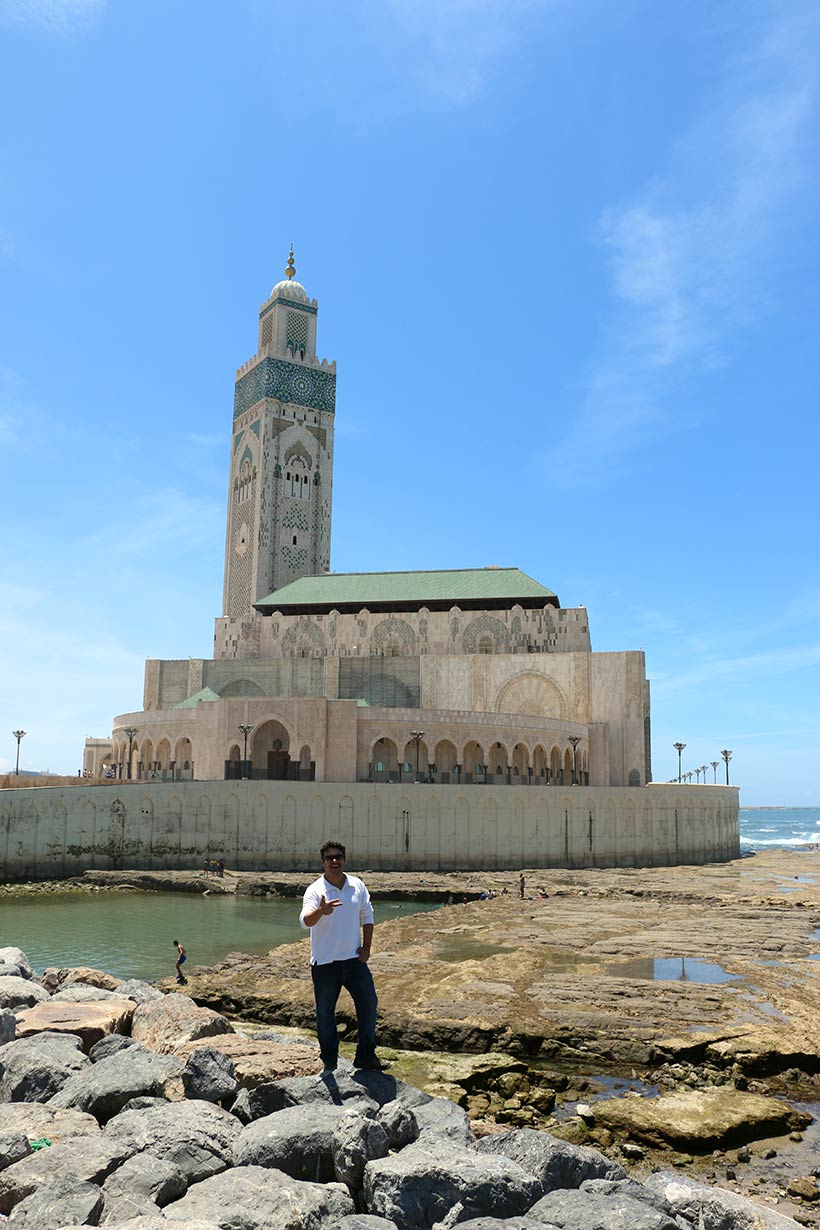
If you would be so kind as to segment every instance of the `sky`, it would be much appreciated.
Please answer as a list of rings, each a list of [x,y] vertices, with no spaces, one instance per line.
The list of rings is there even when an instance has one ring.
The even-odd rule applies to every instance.
[[[0,772],[14,766],[14,729],[25,728],[20,767],[76,774],[85,736],[110,734],[112,715],[140,709],[145,658],[208,657],[220,608],[234,371],[255,352],[257,314],[294,245],[298,278],[319,302],[319,354],[338,361],[332,567],[336,571],[518,566],[558,594],[564,606],[587,606],[594,651],[644,648],[651,683],[654,779],[676,774],[675,741],[685,742],[684,771],[712,761],[727,747],[743,805],[820,805],[820,700],[818,158],[820,11],[814,0],[621,0],[308,0],[296,7],[273,0],[0,0],[0,683]]]

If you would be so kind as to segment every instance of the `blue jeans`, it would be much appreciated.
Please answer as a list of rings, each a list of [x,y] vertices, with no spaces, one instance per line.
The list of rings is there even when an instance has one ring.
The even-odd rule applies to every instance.
[[[339,1041],[335,1017],[336,1006],[342,987],[349,991],[356,1010],[358,1037],[355,1059],[356,1064],[372,1062],[375,1058],[376,1036],[377,995],[369,966],[358,957],[322,964],[311,964],[316,1010],[316,1024],[321,1056],[327,1066],[336,1066]]]

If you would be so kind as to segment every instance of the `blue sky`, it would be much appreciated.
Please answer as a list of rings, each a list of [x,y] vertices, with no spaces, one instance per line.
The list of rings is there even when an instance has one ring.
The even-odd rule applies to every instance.
[[[729,747],[744,804],[820,805],[820,571],[818,567],[818,82],[820,11],[813,2],[540,0],[311,0],[296,8],[273,1],[0,0],[0,449],[2,461],[0,732],[25,727],[23,766],[75,773],[85,735],[110,733],[111,715],[140,707],[144,658],[208,656],[220,604],[233,373],[255,350],[257,313],[295,244],[298,277],[320,302],[319,353],[339,361],[332,564],[336,571],[518,565],[557,592],[565,605],[587,605],[595,650],[645,649],[653,690],[654,777],[672,777],[678,739],[692,769]],[[14,764],[14,739],[0,733],[0,770]]]

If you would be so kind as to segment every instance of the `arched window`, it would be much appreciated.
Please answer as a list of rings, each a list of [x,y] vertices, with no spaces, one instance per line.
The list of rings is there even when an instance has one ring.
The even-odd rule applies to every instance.
[[[304,499],[309,498],[310,490],[310,478],[307,464],[301,456],[293,456],[288,464],[285,474],[285,495],[293,498]]]
[[[484,635],[479,638],[478,645],[478,654],[491,654],[493,651],[493,638],[488,635]]]

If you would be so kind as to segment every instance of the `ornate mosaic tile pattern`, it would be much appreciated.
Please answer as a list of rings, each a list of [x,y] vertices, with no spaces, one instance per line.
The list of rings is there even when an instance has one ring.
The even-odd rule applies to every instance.
[[[239,416],[260,400],[267,397],[321,411],[335,412],[335,374],[279,359],[265,358],[253,369],[237,381],[235,388],[234,417]]]
[[[280,295],[261,312],[258,317],[261,319],[273,310],[274,307],[280,304],[285,304],[289,309],[293,309],[313,315],[318,315],[318,310],[316,306],[298,301],[289,299]]]
[[[295,351],[308,349],[308,323],[305,316],[289,311],[287,315],[287,345]]]

